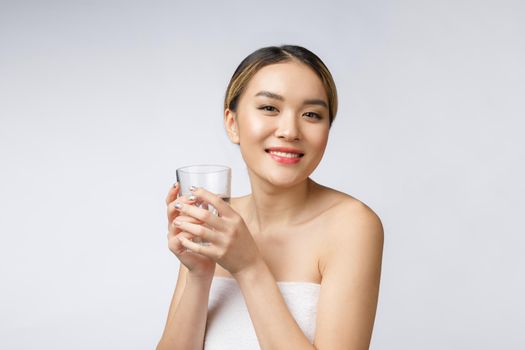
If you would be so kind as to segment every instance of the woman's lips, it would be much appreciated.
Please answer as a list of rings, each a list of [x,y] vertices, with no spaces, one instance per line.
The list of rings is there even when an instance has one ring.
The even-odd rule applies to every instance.
[[[301,161],[302,155],[298,157],[291,157],[283,156],[270,152],[272,151],[267,151],[267,152],[270,156],[273,159],[279,163],[284,164],[295,164]]]

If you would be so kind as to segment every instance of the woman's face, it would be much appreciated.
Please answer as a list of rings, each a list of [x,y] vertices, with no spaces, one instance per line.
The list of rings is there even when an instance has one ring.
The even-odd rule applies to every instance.
[[[305,180],[318,165],[325,151],[329,132],[329,119],[328,100],[325,89],[320,79],[310,67],[298,62],[293,61],[264,66],[254,75],[238,102],[236,114],[226,109],[225,119],[227,130],[236,129],[236,133],[228,133],[233,142],[239,143],[242,155],[247,165],[251,177],[255,177],[280,187],[288,187]],[[232,118],[237,114],[237,122]]]

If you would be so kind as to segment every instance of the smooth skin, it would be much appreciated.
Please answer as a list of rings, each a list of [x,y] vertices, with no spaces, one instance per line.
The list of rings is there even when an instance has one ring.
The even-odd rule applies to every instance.
[[[231,141],[239,145],[249,173],[252,191],[250,195],[231,199],[231,205],[201,187],[193,192],[195,198],[177,197],[179,188],[172,188],[167,196],[169,235],[169,248],[182,263],[164,331],[157,349],[203,349],[209,293],[213,275],[234,278],[242,291],[261,349],[338,349],[364,350],[369,348],[378,300],[383,244],[383,229],[379,217],[362,202],[348,195],[315,183],[309,177],[322,158],[327,144],[329,129],[328,110],[320,101],[328,101],[321,81],[310,68],[297,61],[268,65],[256,73],[240,98],[237,111],[225,110],[225,126]],[[289,312],[277,285],[276,281],[299,281],[321,284],[314,344],[310,344]],[[280,164],[266,152],[267,148],[276,146],[299,148],[304,155],[298,164]],[[217,208],[220,216],[215,216],[206,210],[194,206],[195,201],[208,203]],[[190,241],[195,236],[211,243],[205,246]]]

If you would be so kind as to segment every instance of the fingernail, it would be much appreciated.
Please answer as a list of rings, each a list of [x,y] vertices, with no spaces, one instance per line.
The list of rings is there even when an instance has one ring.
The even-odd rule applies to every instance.
[[[190,192],[191,190],[192,192],[196,190],[198,188],[194,186],[191,186],[190,188]]]
[[[180,210],[182,207],[183,206],[182,203],[178,202],[177,201],[174,205],[174,208],[178,210]]]
[[[177,188],[178,186],[178,182],[177,182],[173,184],[173,188]]]
[[[196,196],[192,194],[192,196],[191,194],[188,198],[189,201],[195,201],[196,200]]]
[[[182,222],[178,220],[176,220],[172,223],[176,226],[180,226]]]

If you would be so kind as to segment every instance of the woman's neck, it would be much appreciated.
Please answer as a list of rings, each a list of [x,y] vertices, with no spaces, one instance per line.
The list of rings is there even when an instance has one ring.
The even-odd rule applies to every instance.
[[[300,183],[288,188],[279,188],[259,179],[255,181],[251,177],[252,193],[249,197],[247,205],[247,218],[260,234],[279,226],[289,226],[302,221],[302,217],[305,216],[304,210],[307,206],[311,195],[316,185],[314,181],[309,178]]]

